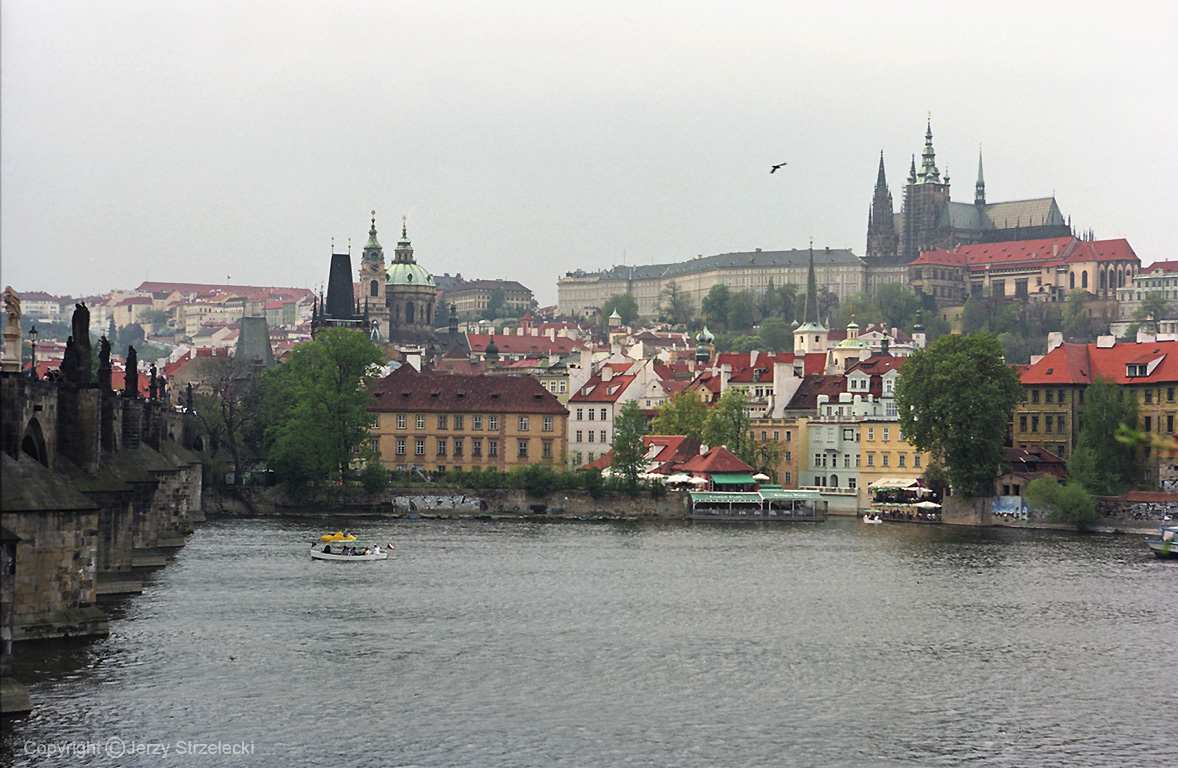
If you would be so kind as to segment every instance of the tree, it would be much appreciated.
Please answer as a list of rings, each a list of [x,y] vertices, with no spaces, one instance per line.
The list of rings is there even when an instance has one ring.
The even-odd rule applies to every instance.
[[[771,278],[769,283],[758,304],[759,313],[762,318],[779,318],[784,320],[788,323],[796,319],[797,303],[797,286],[792,284],[785,284],[779,288],[775,288]]]
[[[377,369],[384,361],[382,351],[361,332],[344,328],[330,328],[311,341],[295,347],[288,360],[262,376],[263,400],[268,419],[264,437],[270,466],[291,486],[319,482],[330,477],[343,479],[353,458],[368,453],[362,449],[370,442],[369,386]]]
[[[776,317],[768,317],[762,321],[759,333],[763,346],[767,351],[782,352],[792,351],[793,337],[792,329],[786,320]]]
[[[1014,406],[1024,397],[1017,372],[1005,364],[1001,345],[993,334],[980,333],[969,336],[948,335],[910,356],[901,370],[896,387],[896,399],[902,432],[918,450],[931,452],[944,466],[952,486],[957,492],[967,495],[982,495],[991,488],[996,474],[1005,459],[1003,443]]]
[[[642,437],[645,431],[645,423],[644,418],[636,401],[629,401],[623,405],[614,421],[614,433],[611,445],[612,452],[611,469],[625,478],[627,485],[632,489],[637,488],[637,479],[644,466],[645,449]]]
[[[1094,499],[1082,485],[1073,480],[1062,486],[1053,475],[1043,475],[1029,483],[1023,493],[1032,507],[1046,511],[1049,520],[1070,523],[1083,530],[1096,521],[1098,515]]]
[[[921,300],[908,285],[901,283],[890,283],[878,287],[875,291],[874,302],[883,320],[891,327],[910,329],[915,323],[917,311],[921,308]]]
[[[746,291],[731,293],[728,305],[727,326],[731,331],[750,329],[753,323],[754,302],[750,293]]]
[[[251,379],[235,379],[231,377],[232,360],[226,357],[213,359],[209,374],[212,392],[208,394],[194,393],[194,411],[198,428],[208,440],[210,454],[215,458],[226,454],[233,466],[234,485],[241,485],[244,481],[246,461],[251,454],[260,453],[262,410],[258,406],[256,390]]]
[[[504,307],[506,303],[506,293],[502,286],[497,285],[492,289],[487,306],[482,313],[482,318],[488,320],[493,320],[502,316],[501,311]]]
[[[729,312],[730,290],[726,284],[718,283],[712,287],[702,301],[701,307],[704,323],[726,327]]]
[[[1080,414],[1076,452],[1091,451],[1091,457],[1082,456],[1079,464],[1086,487],[1096,495],[1118,495],[1137,478],[1138,468],[1131,447],[1117,440],[1116,435],[1121,425],[1131,428],[1136,427],[1138,415],[1137,403],[1135,397],[1111,380],[1098,377],[1085,391],[1085,404]]]
[[[1133,313],[1133,318],[1140,327],[1144,327],[1148,332],[1155,334],[1159,332],[1159,321],[1173,315],[1173,308],[1162,292],[1152,291],[1145,294],[1140,303]]]
[[[724,445],[732,453],[750,465],[756,465],[755,447],[750,436],[750,421],[746,411],[748,399],[744,390],[731,386],[721,397],[718,402],[707,415],[703,430],[703,442],[710,446]]]
[[[634,324],[639,319],[639,311],[637,302],[633,295],[629,293],[613,295],[607,300],[602,308],[603,321],[608,324],[608,319],[616,310],[621,319],[622,325],[629,326]]]
[[[707,416],[707,410],[696,393],[684,390],[674,395],[662,404],[657,415],[650,424],[650,434],[663,435],[683,435],[702,442],[704,426]]]
[[[693,318],[692,304],[689,295],[673,281],[666,286],[661,295],[662,304],[659,309],[660,315],[663,321],[676,325],[687,325]]]

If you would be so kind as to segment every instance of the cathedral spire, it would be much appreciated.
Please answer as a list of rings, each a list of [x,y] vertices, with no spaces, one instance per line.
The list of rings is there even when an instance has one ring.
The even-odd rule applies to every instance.
[[[930,116],[927,126],[925,141],[925,146],[922,156],[922,164],[920,170],[917,174],[920,183],[941,183],[940,173],[935,164],[935,151],[932,143],[931,118]]]
[[[895,230],[893,200],[887,186],[883,153],[881,149],[877,179],[869,216],[866,256],[872,258],[887,258],[895,256],[898,239]]]
[[[817,290],[816,275],[814,266],[813,247],[811,238],[809,253],[809,258],[807,280],[807,290],[805,300],[803,323],[808,324],[820,325],[818,301],[817,300]]]
[[[975,205],[985,205],[985,185],[983,176],[982,153],[981,145],[979,145],[978,177],[975,186]]]
[[[915,184],[917,181],[917,175],[915,161],[915,156],[913,153],[909,174],[907,180],[907,184]]]

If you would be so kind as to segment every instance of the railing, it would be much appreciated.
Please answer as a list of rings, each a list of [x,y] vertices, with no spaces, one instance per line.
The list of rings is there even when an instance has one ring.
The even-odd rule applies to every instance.
[[[798,490],[807,490],[816,491],[822,494],[828,495],[849,496],[858,496],[859,490],[855,488],[850,488],[827,486],[799,486]]]

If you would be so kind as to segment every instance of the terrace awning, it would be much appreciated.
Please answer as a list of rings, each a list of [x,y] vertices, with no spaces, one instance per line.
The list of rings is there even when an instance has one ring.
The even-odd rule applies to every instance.
[[[882,478],[868,485],[869,490],[896,490],[914,488],[919,487],[920,483],[918,478]]]
[[[713,485],[745,485],[756,484],[756,481],[750,473],[714,473],[711,477]]]

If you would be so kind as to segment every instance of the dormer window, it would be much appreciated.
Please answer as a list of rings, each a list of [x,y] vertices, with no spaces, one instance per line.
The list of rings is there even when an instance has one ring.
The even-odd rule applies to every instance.
[[[1143,364],[1129,363],[1131,364],[1127,364],[1127,377],[1131,378],[1147,376],[1147,365]]]

